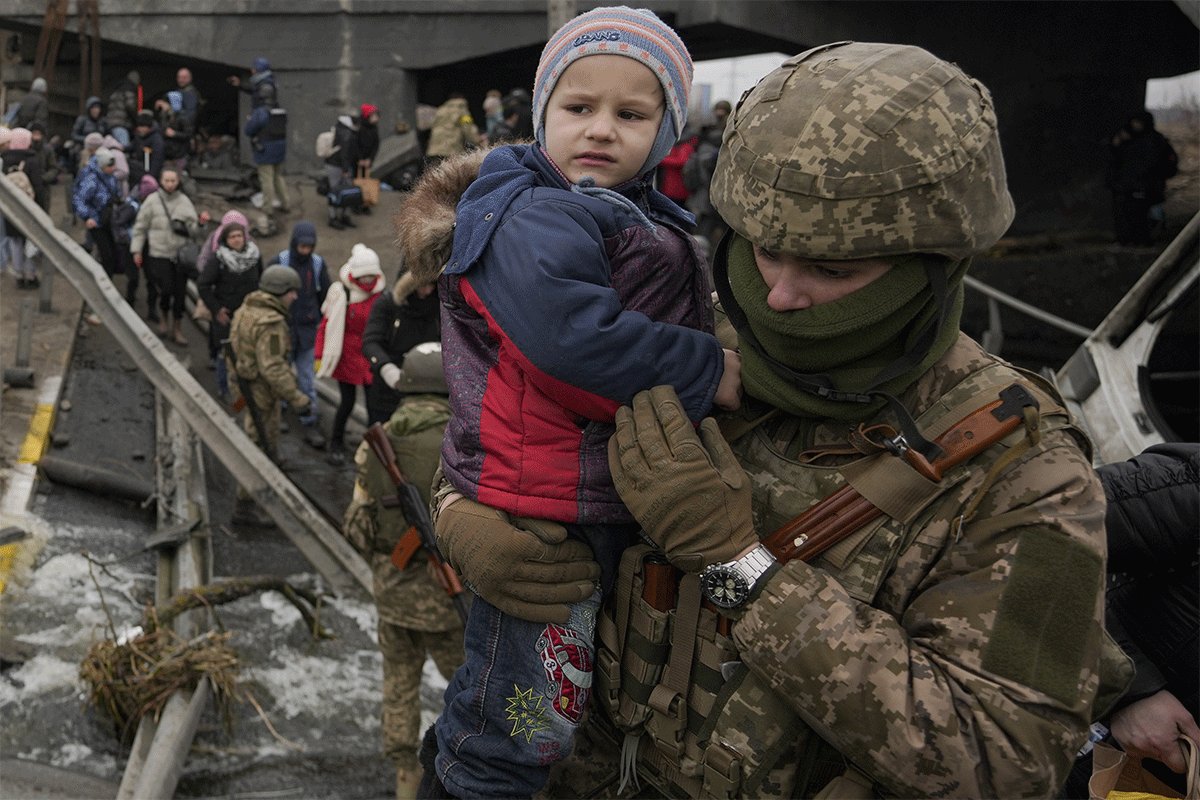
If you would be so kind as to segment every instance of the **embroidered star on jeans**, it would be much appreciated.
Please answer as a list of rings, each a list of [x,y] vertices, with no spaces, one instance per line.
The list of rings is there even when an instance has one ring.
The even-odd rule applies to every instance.
[[[523,693],[514,683],[515,696],[508,697],[507,719],[513,721],[513,729],[509,736],[514,737],[520,734],[524,734],[528,744],[534,734],[549,727],[545,720],[545,709],[543,705],[544,697],[533,693],[532,687]]]

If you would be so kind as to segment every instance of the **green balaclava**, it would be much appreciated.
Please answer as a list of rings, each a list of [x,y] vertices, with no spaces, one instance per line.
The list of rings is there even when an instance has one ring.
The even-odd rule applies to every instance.
[[[895,265],[877,280],[838,300],[801,310],[779,312],[767,307],[768,289],[757,267],[751,242],[732,233],[717,255],[727,268],[728,284],[754,338],[771,359],[800,374],[826,377],[833,388],[842,393],[882,392],[893,396],[909,387],[950,348],[957,336],[963,301],[963,279],[970,260],[953,261],[941,256],[907,255],[889,259]],[[868,403],[829,399],[802,388],[745,341],[741,341],[742,379],[746,393],[796,416],[857,422],[873,415],[885,405],[887,399],[875,394]],[[925,334],[929,347],[917,346],[923,329],[936,322],[939,311],[938,292],[931,287],[930,274],[945,275],[945,310],[937,330]]]

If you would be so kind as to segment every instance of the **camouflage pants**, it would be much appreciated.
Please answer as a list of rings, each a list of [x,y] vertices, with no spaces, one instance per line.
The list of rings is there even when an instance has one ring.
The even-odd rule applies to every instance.
[[[419,631],[380,621],[378,631],[378,639],[383,658],[384,675],[382,724],[385,754],[400,766],[416,767],[416,751],[420,743],[420,686],[426,653],[432,658],[439,672],[448,680],[464,660],[462,629],[434,632]]]
[[[258,381],[250,381],[249,385],[252,393],[254,406],[258,409],[268,442],[270,452],[278,453],[281,421],[282,417],[279,400],[265,383]],[[248,403],[243,412],[243,428],[252,441],[260,445],[258,433]],[[238,497],[243,499],[249,496],[239,485]]]

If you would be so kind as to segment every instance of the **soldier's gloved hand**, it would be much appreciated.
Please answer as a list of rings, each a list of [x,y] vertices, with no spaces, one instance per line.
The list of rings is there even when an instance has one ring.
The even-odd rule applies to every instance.
[[[540,520],[512,519],[505,513],[463,497],[442,508],[435,524],[439,548],[447,560],[479,595],[505,613],[530,621],[566,624],[569,616],[568,604],[579,602],[591,596],[601,572],[588,546],[580,541],[567,539],[566,531],[561,525]]]
[[[384,383],[392,389],[396,390],[402,375],[401,369],[394,364],[389,362],[381,367],[379,371],[380,376]]]
[[[758,543],[752,522],[750,483],[712,418],[704,419],[698,435],[671,386],[660,386],[636,394],[631,407],[621,407],[616,414],[616,429],[608,444],[609,463],[615,485],[624,503],[652,541],[661,548],[673,564],[684,571],[697,572],[705,566],[733,560]]]

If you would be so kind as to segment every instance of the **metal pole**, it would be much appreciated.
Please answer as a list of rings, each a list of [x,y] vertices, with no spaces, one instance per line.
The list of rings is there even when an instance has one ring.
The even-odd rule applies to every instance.
[[[54,269],[42,269],[40,277],[39,298],[38,312],[44,314],[53,312],[52,297],[53,291]]]
[[[33,307],[31,299],[25,299],[20,306],[15,362],[15,367],[29,367],[31,352],[32,324]]]
[[[968,275],[964,279],[965,285],[983,294],[1038,320],[1064,331],[1086,339],[1092,334],[1092,330],[1054,315],[1000,291]]]

